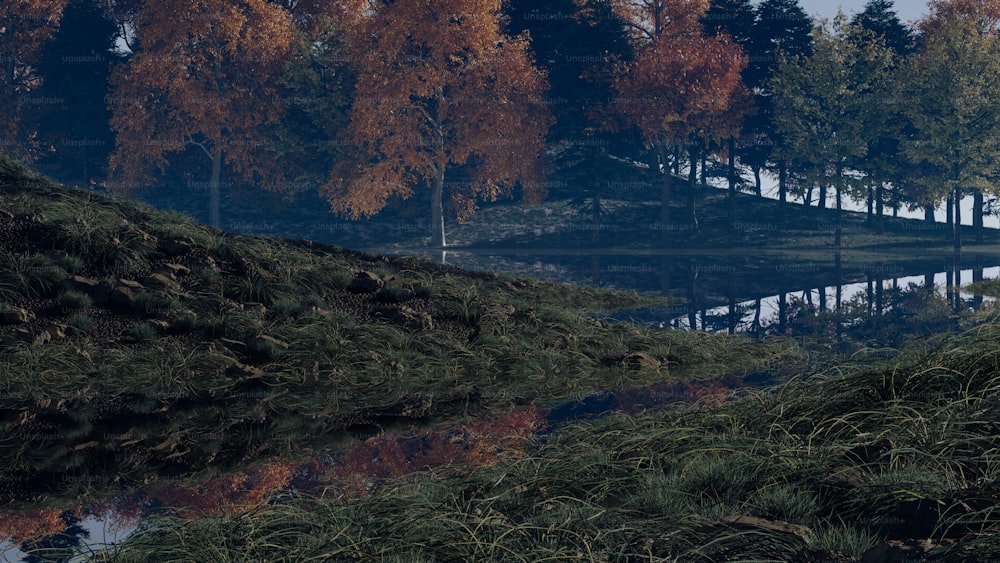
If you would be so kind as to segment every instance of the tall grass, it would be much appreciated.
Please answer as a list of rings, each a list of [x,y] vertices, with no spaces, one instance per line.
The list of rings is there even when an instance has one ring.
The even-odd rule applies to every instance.
[[[112,556],[112,560],[135,561],[178,543],[202,548],[238,537],[239,551],[270,560],[296,560],[325,557],[368,559],[415,554],[434,560],[536,560],[540,559],[710,561],[742,559],[795,560],[859,558],[890,539],[924,538],[928,547],[920,556],[932,561],[999,551],[1000,522],[989,499],[1000,492],[997,463],[1000,378],[1000,325],[990,323],[878,366],[851,367],[837,373],[817,374],[758,391],[746,391],[718,406],[699,405],[572,423],[557,430],[525,457],[460,473],[432,472],[389,483],[360,498],[344,499],[319,496],[283,500],[252,515],[190,520],[164,520],[160,529],[143,531]]]

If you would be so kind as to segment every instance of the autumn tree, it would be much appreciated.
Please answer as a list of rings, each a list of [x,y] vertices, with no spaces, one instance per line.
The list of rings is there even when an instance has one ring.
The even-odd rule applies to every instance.
[[[37,90],[41,83],[36,67],[37,57],[41,49],[57,30],[67,0],[6,0],[0,4],[0,76],[0,151],[7,152],[24,159],[31,160],[37,151],[32,148],[32,131],[24,129],[23,116],[28,106],[41,105],[57,101],[38,97]]]
[[[243,179],[266,186],[270,183],[282,183],[282,163],[259,157],[269,142],[262,134],[263,127],[277,122],[284,113],[275,81],[281,75],[291,51],[295,30],[287,10],[263,0],[177,0],[173,2],[146,2],[136,15],[135,32],[139,49],[113,76],[110,103],[112,128],[116,135],[116,145],[108,166],[118,189],[150,179],[155,171],[164,171],[171,157],[192,149],[199,151],[211,165],[209,188],[209,224],[219,226],[220,182],[224,163]]]
[[[396,0],[376,3],[372,12],[353,28],[351,43],[358,76],[350,124],[343,137],[357,152],[337,168],[321,192],[330,202],[333,212],[356,218],[377,214],[394,197],[409,198],[420,185],[431,188],[431,245],[445,247],[445,181],[449,172],[463,166],[466,175],[461,182],[449,182],[449,206],[461,222],[475,212],[477,199],[493,200],[510,193],[520,181],[527,200],[541,197],[537,161],[544,147],[550,118],[542,100],[546,89],[543,75],[531,64],[526,38],[506,36],[501,29],[500,0],[444,0],[431,3],[420,0]]]
[[[633,63],[622,67],[621,77],[616,86],[617,94],[616,105],[625,123],[638,128],[664,161],[674,146],[682,147],[687,151],[690,163],[688,205],[689,220],[696,228],[695,197],[696,164],[711,141],[725,139],[739,127],[739,116],[732,111],[746,94],[739,77],[747,62],[742,50],[726,36],[706,36],[702,31],[699,19],[708,3],[699,3],[694,14],[651,11],[632,16],[640,23],[654,21],[657,25],[648,29],[662,31],[640,49]],[[661,223],[669,224],[670,178],[665,175],[662,191]],[[691,2],[680,2],[683,10],[691,9]]]
[[[950,197],[953,214],[953,242],[956,250],[961,250],[961,199],[967,191],[996,193],[995,163],[1000,159],[1000,117],[995,110],[996,101],[1000,96],[1000,36],[997,31],[995,14],[988,11],[963,9],[969,1],[932,3],[932,12],[921,24],[921,48],[901,70],[899,96],[904,113],[914,130],[901,140],[904,154],[911,165],[927,172],[913,181],[925,188],[930,199],[937,202]]]

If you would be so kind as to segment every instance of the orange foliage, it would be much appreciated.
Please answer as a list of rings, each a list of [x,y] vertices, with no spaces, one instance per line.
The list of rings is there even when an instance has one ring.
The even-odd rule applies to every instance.
[[[140,493],[122,495],[116,498],[98,501],[87,507],[87,513],[102,521],[112,523],[119,527],[124,527],[136,524],[143,515],[146,499],[145,495]]]
[[[931,0],[928,5],[929,9],[928,15],[918,23],[922,33],[929,33],[940,27],[944,21],[952,19],[961,19],[975,23],[981,32],[988,32],[995,33],[1000,22],[1000,0]]]
[[[290,485],[294,469],[293,465],[282,462],[272,462],[262,468],[245,471],[238,471],[215,477],[197,485],[175,485],[156,487],[150,491],[150,496],[157,498],[166,506],[179,509],[178,516],[189,517],[207,514],[218,514],[228,511],[252,508],[261,504],[272,494]]]
[[[0,541],[7,540],[19,543],[28,540],[36,539],[48,536],[64,531],[66,524],[61,517],[64,510],[52,508],[41,508],[22,511],[16,511],[4,510],[0,511]],[[79,506],[73,510],[78,514],[82,511]]]
[[[280,170],[274,160],[260,157],[268,141],[260,137],[263,126],[277,122],[282,115],[282,104],[274,83],[291,53],[295,29],[288,11],[265,0],[174,0],[170,2],[145,2],[138,14],[135,33],[143,48],[112,76],[112,92],[109,97],[112,129],[116,132],[116,148],[110,159],[110,171],[126,184],[148,180],[154,170],[162,170],[167,164],[167,155],[198,145],[211,158],[218,154],[245,179],[261,182],[278,177]]]
[[[40,80],[32,67],[41,48],[53,35],[58,28],[60,19],[68,0],[3,0],[0,4],[0,139],[3,143],[3,152],[15,154],[23,159],[31,156],[23,139],[19,138],[21,115],[26,99],[30,100],[30,92],[39,85]]]
[[[739,75],[748,62],[741,48],[725,36],[707,36],[699,34],[663,34],[639,53],[634,64],[624,68],[616,87],[620,97],[613,101],[627,124],[639,127],[648,139],[668,144],[689,142],[696,138],[701,142],[727,137],[740,124],[734,111],[748,95]]]
[[[348,495],[370,491],[380,479],[401,477],[432,468],[450,465],[465,466],[486,466],[495,464],[501,458],[523,455],[529,438],[545,426],[545,411],[539,407],[531,406],[500,417],[477,420],[465,426],[416,435],[380,435],[352,444],[345,452],[337,465],[314,464],[309,468],[314,485],[323,482],[338,484]]]
[[[531,180],[538,172],[536,161],[544,147],[544,137],[551,120],[541,101],[545,80],[529,59],[527,39],[504,36],[500,16],[500,0],[397,0],[380,3],[352,29],[351,56],[356,62],[358,81],[345,143],[356,148],[355,158],[334,170],[331,181],[321,189],[334,212],[356,218],[370,216],[381,210],[392,196],[409,198],[417,185],[442,187],[446,171],[454,166],[474,165],[468,180],[451,195],[455,209],[465,217],[473,211],[475,198],[490,200],[509,193],[517,180],[525,180],[526,198],[538,199],[544,194],[531,190],[543,184]]]

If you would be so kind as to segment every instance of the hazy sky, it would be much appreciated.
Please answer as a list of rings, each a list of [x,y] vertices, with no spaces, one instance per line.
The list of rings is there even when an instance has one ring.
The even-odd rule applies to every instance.
[[[831,19],[835,16],[839,7],[848,15],[862,11],[868,0],[799,0],[799,3],[807,14],[814,17],[820,17]],[[926,0],[894,0],[894,9],[902,22],[914,21],[926,14]]]

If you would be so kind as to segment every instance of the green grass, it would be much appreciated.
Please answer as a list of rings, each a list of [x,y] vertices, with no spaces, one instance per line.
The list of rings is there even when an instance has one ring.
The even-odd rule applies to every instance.
[[[681,380],[775,369],[775,359],[785,358],[788,371],[806,359],[792,343],[755,343],[747,338],[720,338],[711,351],[702,351],[690,335],[594,321],[590,316],[616,308],[664,302],[659,298],[465,271],[411,258],[389,258],[275,238],[234,235],[197,225],[181,215],[57,186],[4,160],[0,162],[0,204],[30,236],[5,240],[0,248],[0,299],[10,307],[36,307],[41,299],[55,299],[59,306],[36,310],[40,318],[25,327],[33,334],[53,322],[76,328],[43,345],[7,345],[0,356],[0,373],[4,374],[0,408],[31,413],[40,428],[58,428],[62,415],[55,406],[86,391],[96,402],[84,421],[89,432],[67,447],[119,432],[117,420],[130,419],[146,429],[125,469],[94,447],[65,455],[63,469],[82,476],[79,466],[95,466],[95,481],[108,483],[121,472],[120,486],[134,486],[155,475],[168,461],[156,446],[180,433],[210,430],[233,436],[230,441],[182,459],[185,475],[239,468],[244,437],[254,432],[267,455],[307,455],[341,439],[353,416],[375,409],[398,413],[409,396],[435,397],[426,421],[448,421],[460,416],[492,414],[530,403],[552,404],[605,389],[664,380]],[[154,284],[133,291],[135,307],[101,300],[122,284],[142,282],[167,261],[189,266],[166,289]],[[372,272],[388,281],[382,293],[357,295],[345,290],[358,271]],[[311,441],[293,447],[261,430],[275,426],[299,428]],[[181,237],[191,242],[192,254],[165,258],[160,241]],[[75,273],[97,281],[97,290],[68,289],[68,278]],[[607,359],[641,353],[657,359],[632,365]],[[304,417],[317,412],[332,422],[317,430]],[[0,425],[0,444],[9,438],[24,428]],[[49,495],[58,496],[62,480],[53,479]],[[259,393],[274,397],[262,409]],[[290,344],[286,348],[260,336],[269,336]],[[29,439],[18,445],[29,450],[38,445]],[[60,462],[45,466],[55,473]]]
[[[445,468],[376,483],[371,494],[348,500],[331,495],[276,499],[276,504],[250,512],[188,520],[157,519],[107,558],[120,561],[251,560],[648,560],[685,561],[857,557],[875,543],[913,533],[936,542],[926,558],[1000,557],[992,500],[998,496],[1000,416],[1000,323],[989,317],[961,335],[924,335],[876,366],[865,356],[824,369],[806,341],[665,331],[595,320],[595,315],[622,308],[664,303],[659,298],[460,270],[410,258],[386,258],[320,245],[223,233],[143,206],[67,190],[0,158],[0,204],[31,237],[0,241],[0,301],[11,307],[46,305],[30,330],[58,321],[80,329],[41,345],[14,343],[0,348],[0,408],[15,415],[0,418],[0,479],[8,483],[45,483],[42,489],[19,491],[19,498],[72,503],[95,499],[169,475],[192,480],[245,467],[249,451],[257,461],[306,458],[342,444],[354,418],[377,412],[385,428],[453,422],[530,404],[550,406],[603,391],[745,374],[770,374],[788,381],[766,390],[744,390],[718,407],[709,402],[568,424],[539,439],[528,455],[485,467]],[[142,280],[164,259],[157,242],[180,235],[193,241],[194,255],[170,258],[192,268],[172,289],[141,289],[133,311],[68,291],[63,284],[72,273],[96,279],[106,294],[125,279]],[[390,280],[383,293],[357,295],[344,290],[360,270]],[[411,417],[400,413],[413,397],[433,399],[427,413]],[[106,437],[127,430],[136,435],[128,451]],[[157,319],[173,322],[174,335],[155,328]],[[434,327],[411,321],[414,314],[428,314]],[[287,348],[266,340],[263,334],[289,343]],[[894,522],[926,522],[902,529]],[[76,449],[91,440],[102,446]]]
[[[1000,409],[1000,323],[994,319],[958,335],[908,347],[900,357],[876,366],[856,366],[800,378],[760,391],[745,391],[718,407],[699,405],[571,423],[555,431],[524,458],[458,472],[441,470],[382,483],[369,495],[344,500],[332,496],[276,499],[276,504],[252,513],[183,520],[168,518],[135,536],[108,559],[133,562],[160,552],[172,561],[171,546],[184,545],[200,550],[219,544],[249,557],[287,561],[327,557],[358,560],[418,553],[431,560],[470,559],[529,561],[541,559],[711,561],[742,559],[797,560],[857,558],[889,539],[929,540],[921,557],[934,562],[999,552],[1000,520],[991,508],[1000,488],[996,452]]]

